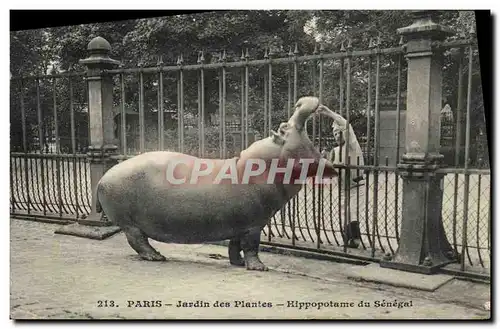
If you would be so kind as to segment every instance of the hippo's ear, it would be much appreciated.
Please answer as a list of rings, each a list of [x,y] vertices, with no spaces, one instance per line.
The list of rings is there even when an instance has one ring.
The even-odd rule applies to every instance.
[[[271,136],[273,140],[274,143],[278,145],[282,145],[286,142],[285,141],[282,135],[272,130],[271,131]]]

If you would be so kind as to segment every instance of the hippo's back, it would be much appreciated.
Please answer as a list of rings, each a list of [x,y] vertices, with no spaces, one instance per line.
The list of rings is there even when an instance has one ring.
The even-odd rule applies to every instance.
[[[169,162],[177,156],[191,157],[175,152],[159,151],[157,152],[149,152],[141,154],[117,164],[108,170],[99,181],[97,188],[97,195],[104,212],[113,212],[112,206],[116,207],[118,205],[125,207],[141,199],[141,192],[149,185],[162,184],[166,176],[166,168]]]

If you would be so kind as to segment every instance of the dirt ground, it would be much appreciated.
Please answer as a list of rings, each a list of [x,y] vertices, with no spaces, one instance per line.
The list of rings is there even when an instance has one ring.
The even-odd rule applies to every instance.
[[[55,234],[58,225],[11,219],[11,270],[10,319],[488,319],[491,314],[482,307],[490,298],[490,286],[457,280],[452,280],[433,293],[349,280],[345,277],[352,271],[359,270],[359,266],[261,252],[261,258],[271,269],[267,272],[256,272],[229,265],[226,247],[213,245],[184,245],[152,243],[169,261],[161,263],[142,261],[128,245],[122,232],[102,241]],[[221,255],[214,258],[210,255]]]

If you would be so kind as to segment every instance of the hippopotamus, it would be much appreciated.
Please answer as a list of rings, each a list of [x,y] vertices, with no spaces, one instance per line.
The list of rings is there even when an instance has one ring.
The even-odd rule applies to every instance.
[[[246,266],[246,269],[264,271],[268,269],[261,261],[258,254],[261,231],[268,223],[271,217],[299,192],[307,177],[328,178],[338,175],[332,163],[322,157],[309,138],[305,129],[305,123],[312,116],[325,111],[317,97],[305,96],[296,101],[294,113],[287,122],[282,122],[277,131],[271,130],[269,137],[256,141],[234,158],[222,159],[204,159],[176,152],[164,151],[146,152],[117,164],[108,170],[99,181],[96,188],[98,212],[104,212],[109,219],[122,229],[128,242],[141,258],[150,261],[166,261],[165,257],[150,245],[148,238],[165,243],[193,244],[229,240],[228,250],[230,265]]]

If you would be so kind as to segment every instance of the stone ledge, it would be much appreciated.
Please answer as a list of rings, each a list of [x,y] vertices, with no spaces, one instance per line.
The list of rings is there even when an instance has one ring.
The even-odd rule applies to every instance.
[[[78,223],[74,223],[76,224],[65,225],[61,227],[54,232],[56,234],[70,235],[79,237],[92,239],[97,240],[103,240],[121,231],[121,229],[117,226],[96,226],[82,225]]]
[[[365,281],[386,284],[393,286],[420,290],[433,292],[434,291],[443,285],[454,279],[454,277],[449,275],[439,274],[428,275],[397,270],[379,267],[381,266],[378,264],[371,264],[361,268],[358,267],[346,276],[350,279],[358,281]]]

